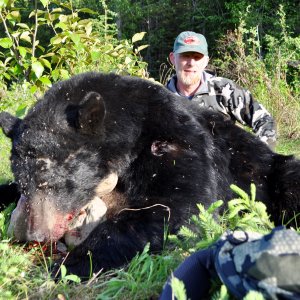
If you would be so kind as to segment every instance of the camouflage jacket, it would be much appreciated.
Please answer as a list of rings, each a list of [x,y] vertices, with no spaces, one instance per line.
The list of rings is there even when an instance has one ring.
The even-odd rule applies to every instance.
[[[242,231],[226,232],[214,246],[214,262],[217,273],[222,281],[233,295],[238,299],[242,299],[250,291],[257,291],[261,293],[265,299],[286,299],[293,300],[300,299],[300,235],[296,231],[282,227],[278,227],[273,229],[271,233],[263,236],[257,233],[245,232]]]
[[[215,76],[209,73],[204,71],[202,75],[201,84],[196,93],[189,99],[198,102],[200,106],[204,106],[222,113],[229,116],[232,120],[237,121],[243,125],[251,127],[253,132],[259,137],[259,139],[266,143],[272,148],[275,146],[276,138],[275,122],[268,111],[260,104],[256,101],[254,99],[249,91],[240,87],[230,79]],[[176,86],[177,77],[176,75],[171,78],[167,84],[168,89],[178,95],[179,95]]]

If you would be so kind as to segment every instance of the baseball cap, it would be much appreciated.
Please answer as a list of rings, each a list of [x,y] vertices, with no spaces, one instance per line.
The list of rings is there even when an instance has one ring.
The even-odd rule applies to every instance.
[[[208,46],[205,37],[201,34],[196,33],[191,31],[184,31],[178,35],[174,43],[174,45],[173,52],[177,54],[179,53],[190,52],[197,52],[202,54],[208,56]]]

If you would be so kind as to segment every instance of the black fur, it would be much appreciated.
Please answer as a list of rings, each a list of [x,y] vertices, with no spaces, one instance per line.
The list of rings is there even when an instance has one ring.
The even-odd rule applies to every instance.
[[[229,187],[232,182],[248,192],[251,181],[257,185],[257,199],[264,202],[276,223],[281,223],[282,211],[286,211],[286,220],[300,210],[300,162],[293,157],[276,154],[255,137],[236,126],[223,115],[207,110],[201,109],[196,105],[171,93],[161,86],[141,79],[110,74],[86,73],[54,85],[22,121],[0,113],[0,124],[13,142],[11,161],[14,174],[23,194],[26,198],[30,213],[28,218],[31,222],[27,229],[28,239],[59,239],[64,233],[62,229],[49,230],[42,224],[52,218],[66,223],[65,215],[74,215],[97,194],[97,186],[108,174],[117,173],[118,183],[111,195],[106,220],[96,227],[86,240],[72,251],[64,263],[70,272],[83,276],[89,275],[89,258],[86,254],[89,250],[93,259],[93,272],[120,266],[129,260],[150,241],[152,252],[162,249],[164,231],[167,224],[170,231],[175,232],[192,214],[197,213],[196,204],[202,202],[206,207],[219,198],[227,201],[234,196]]]

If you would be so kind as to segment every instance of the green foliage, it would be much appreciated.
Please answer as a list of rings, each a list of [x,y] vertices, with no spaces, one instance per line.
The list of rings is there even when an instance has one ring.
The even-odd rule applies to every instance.
[[[225,221],[227,221],[229,226],[228,227],[232,229],[239,228],[245,230],[250,230],[258,232],[266,233],[272,229],[275,225],[269,220],[269,216],[267,213],[265,204],[259,201],[255,201],[256,193],[256,188],[254,184],[251,184],[251,191],[250,198],[245,192],[235,185],[231,185],[231,189],[240,197],[230,200],[228,203],[228,212],[224,215]]]
[[[191,217],[191,223],[188,227],[183,225],[177,236],[171,235],[168,239],[178,247],[184,253],[192,253],[200,249],[204,249],[210,246],[219,239],[222,234],[227,230],[233,230],[238,229],[253,232],[258,232],[264,234],[269,233],[274,227],[274,223],[270,222],[269,217],[266,211],[266,207],[262,202],[256,201],[256,189],[254,184],[251,184],[249,195],[237,186],[233,185],[230,187],[238,197],[233,199],[228,202],[228,207],[220,214],[223,204],[221,200],[215,202],[205,209],[202,204],[198,204],[199,214]],[[211,292],[211,299],[232,299],[224,285],[219,286],[215,284]],[[174,284],[174,293],[178,291],[179,295],[184,295],[182,285],[176,281]],[[247,295],[246,299],[260,299],[260,294],[256,293]]]
[[[182,229],[179,236],[170,239],[177,245],[176,249],[165,251],[160,255],[149,254],[149,244],[145,247],[144,251],[133,258],[125,268],[111,271],[107,273],[93,275],[86,284],[81,284],[77,276],[67,274],[66,266],[61,267],[61,279],[55,284],[49,277],[49,265],[52,258],[46,257],[41,248],[33,249],[29,252],[25,252],[22,246],[13,246],[6,240],[0,241],[0,293],[8,299],[15,299],[15,297],[43,299],[71,299],[75,298],[88,299],[148,299],[157,297],[162,290],[163,285],[173,269],[191,252],[207,247],[219,238],[226,229],[233,229],[238,226],[245,230],[266,233],[270,231],[273,225],[269,220],[264,207],[260,202],[255,201],[255,188],[252,184],[250,196],[236,186],[232,186],[238,197],[229,202],[229,206],[220,217],[217,212],[222,208],[223,201],[218,201],[206,209],[199,204],[199,215],[192,217],[193,229]],[[216,282],[211,292],[211,299],[232,299],[224,285],[220,285],[220,282]],[[181,282],[173,278],[172,283],[173,293],[180,299],[186,299],[185,288]],[[251,292],[245,299],[263,299],[260,294]],[[0,213],[0,228],[3,232],[3,217]],[[255,221],[255,223],[247,217],[251,215]],[[9,214],[7,210],[5,220]]]
[[[2,29],[0,35],[0,111],[8,110],[21,118],[36,100],[32,93],[36,96],[55,81],[83,71],[94,70],[147,77],[147,64],[139,54],[142,50],[154,71],[165,60],[172,47],[175,36],[182,30],[194,30],[204,33],[208,38],[211,56],[216,59],[216,38],[238,24],[236,31],[228,32],[220,42],[218,59],[213,60],[220,74],[233,79],[251,90],[276,118],[281,136],[278,151],[284,154],[299,153],[299,139],[288,140],[299,137],[299,65],[299,37],[294,37],[291,30],[293,17],[297,14],[292,2],[287,0],[279,2],[291,4],[279,9],[276,1],[231,1],[156,1],[109,1],[109,8],[105,1],[84,0],[68,1],[44,0],[38,1],[0,0],[0,25]],[[266,233],[274,226],[269,219],[263,204],[255,200],[255,187],[252,186],[250,196],[233,185],[236,196],[225,209],[222,201],[217,201],[208,208],[198,205],[199,214],[191,218],[190,225],[182,227],[178,237],[170,236],[170,241],[177,246],[174,250],[158,255],[149,255],[149,245],[124,268],[92,277],[87,284],[80,284],[77,277],[68,274],[66,268],[62,265],[60,281],[55,284],[49,277],[49,264],[52,258],[41,257],[36,251],[25,252],[23,246],[13,245],[7,240],[0,241],[0,295],[5,299],[147,299],[158,296],[167,277],[183,258],[190,253],[207,247],[217,240],[226,229],[239,228]],[[0,183],[13,179],[9,167],[10,141],[0,132]],[[219,283],[212,293],[211,299],[230,299],[227,288]],[[7,221],[13,206],[0,213],[0,227],[3,240],[6,231]],[[175,279],[173,283],[176,294],[184,299],[185,294],[183,285]],[[245,299],[263,299],[256,293],[250,293]],[[145,36],[150,47],[142,43]],[[5,84],[10,83],[9,91]],[[92,9],[102,14],[95,13]]]
[[[2,299],[14,299],[14,291],[24,289],[24,282],[23,278],[25,277],[26,270],[28,270],[29,264],[28,256],[20,249],[17,251],[11,247],[8,241],[4,240],[0,242],[0,257],[5,257],[5,259],[0,259],[0,294]]]
[[[282,154],[292,153],[292,154],[296,155],[296,157],[300,158],[300,139],[282,139],[278,145],[276,147],[276,152]]]
[[[100,1],[105,15],[98,15],[93,19],[82,18],[88,15],[96,16],[94,12],[89,9],[79,8],[74,8],[69,0],[61,2],[53,0],[34,1],[34,11],[28,2],[12,1],[0,1],[0,26],[2,21],[5,37],[0,38],[0,111],[8,111],[19,117],[23,117],[31,106],[35,103],[40,94],[54,82],[84,71],[96,70],[104,72],[115,72],[121,74],[128,74],[143,77],[148,77],[147,68],[147,63],[142,60],[140,53],[148,45],[138,45],[144,37],[145,32],[135,33],[131,40],[120,40],[116,39],[117,31],[116,26],[111,24],[114,13],[109,10],[104,0]],[[9,150],[12,144],[0,132],[0,153],[1,157],[0,168],[1,175],[0,183],[12,179],[12,175],[9,167]],[[44,32],[50,33],[45,37],[40,35]],[[8,90],[6,83],[10,85]]]
[[[119,13],[115,18],[119,25],[119,34],[125,37],[137,31],[146,31],[149,47],[145,55],[152,76],[158,79],[163,85],[174,72],[167,62],[168,54],[172,49],[174,40],[180,31],[187,30],[193,30],[204,34],[208,41],[212,68],[216,70],[219,75],[235,80],[242,86],[250,90],[257,100],[264,105],[276,120],[279,136],[285,139],[289,138],[298,139],[300,135],[300,83],[299,30],[300,20],[297,13],[300,6],[291,0],[258,1],[254,2],[249,0],[233,1],[179,1],[175,3],[169,0],[159,1],[128,1],[112,0],[109,6]],[[172,26],[175,19],[177,26]]]
[[[2,93],[4,94],[0,98],[0,111],[7,111],[21,118],[25,115],[30,107],[36,102],[36,98],[37,94],[34,95],[30,92],[31,86],[29,83],[24,82],[23,84],[12,84],[10,91],[3,87]]]
[[[72,274],[67,275],[67,268],[63,265],[62,264],[60,269],[61,273],[61,278],[60,280],[64,283],[72,282],[79,283],[81,282],[80,278],[76,275]]]
[[[163,284],[173,268],[179,263],[178,257],[174,253],[173,257],[172,255],[154,256],[149,254],[149,243],[144,249],[142,253],[134,257],[126,269],[117,270],[116,272],[117,276],[114,275],[111,279],[97,286],[102,288],[101,294],[98,295],[97,299],[145,299],[149,299],[156,294],[160,293]]]
[[[13,177],[13,176],[10,169],[10,164],[9,155],[11,147],[11,143],[9,139],[7,138],[0,132],[0,155],[1,159],[0,164],[0,184],[2,184],[6,182],[7,181],[12,181]]]
[[[193,252],[199,249],[206,248],[216,241],[220,237],[224,230],[221,224],[215,219],[215,215],[218,211],[219,207],[223,205],[223,201],[218,201],[209,206],[206,210],[202,204],[197,204],[199,211],[199,215],[192,215],[189,226],[182,226],[179,231],[177,236],[171,235],[168,237],[171,242],[177,245],[181,249],[185,251]],[[191,224],[193,229],[191,229]]]
[[[224,201],[217,201],[205,209],[203,205],[198,204],[199,211],[199,215],[192,216],[191,220],[192,230],[185,226],[181,228],[177,236],[170,236],[170,241],[176,245],[180,249],[184,252],[192,253],[200,249],[204,249],[210,246],[219,239],[222,234],[227,230],[233,230],[238,229],[253,232],[258,232],[264,234],[269,233],[275,225],[270,220],[266,211],[266,207],[262,202],[256,201],[256,189],[254,184],[251,184],[250,195],[235,185],[231,185],[231,188],[238,197],[233,199],[228,202],[228,208],[219,216],[219,211],[222,207]],[[219,286],[215,285],[211,292],[211,299],[232,299],[224,285]],[[263,299],[259,293],[249,293],[245,299]],[[183,288],[179,282],[174,283],[176,289],[172,292],[178,291],[182,296]]]
[[[8,239],[7,233],[7,229],[9,224],[10,217],[12,212],[15,207],[15,204],[10,204],[9,206],[4,209],[4,210],[0,212],[0,236],[2,240],[7,239]]]
[[[119,33],[122,37],[127,38],[131,36],[134,32],[143,31],[147,31],[148,43],[150,46],[145,56],[148,63],[150,72],[154,78],[159,79],[161,64],[166,62],[168,55],[172,49],[175,37],[182,31],[187,30],[191,30],[205,34],[208,41],[210,56],[214,58],[218,57],[222,60],[222,56],[217,54],[218,41],[222,36],[226,36],[228,31],[232,31],[239,25],[241,16],[245,18],[247,28],[258,28],[261,34],[260,39],[262,42],[262,55],[266,50],[264,41],[267,34],[277,38],[280,31],[276,13],[280,5],[284,5],[284,9],[287,15],[287,25],[295,35],[299,34],[300,19],[298,15],[299,5],[297,1],[291,0],[261,0],[257,1],[247,0],[219,0],[215,1],[203,0],[194,1],[184,0],[179,1],[163,0],[158,1],[150,0],[131,1],[127,0],[111,0],[108,5],[119,14],[115,17],[118,23]]]
[[[282,80],[284,83],[286,82],[290,85],[298,96],[300,93],[300,36],[292,37],[290,32],[286,23],[286,14],[283,6],[281,4],[277,12],[278,20],[278,25],[280,34],[277,38],[271,35],[266,35],[266,39],[267,47],[268,51],[265,58],[266,67],[268,71],[269,75],[278,80]]]
[[[266,107],[276,120],[278,133],[283,138],[291,138],[298,139],[300,136],[300,102],[298,101],[300,88],[300,64],[297,68],[296,62],[300,60],[299,43],[299,37],[294,38],[287,32],[287,28],[285,22],[285,15],[282,7],[280,7],[278,13],[281,25],[280,29],[281,35],[277,38],[273,36],[267,36],[265,39],[266,46],[269,50],[263,60],[261,56],[261,51],[262,47],[260,35],[257,27],[250,28],[246,26],[245,20],[241,18],[239,27],[235,31],[230,32],[219,41],[219,55],[222,59],[215,59],[214,64],[217,68],[219,75],[233,79],[242,86],[250,89],[255,98]],[[247,19],[247,13],[242,17]]]
[[[211,298],[211,300],[229,300],[230,298],[230,294],[229,296],[228,291],[225,285],[221,285],[220,289],[214,293],[213,294]]]
[[[116,33],[115,26],[110,26],[109,22],[114,14],[107,7],[104,1],[100,1],[104,7],[104,15],[93,19],[80,17],[87,15],[93,16],[97,14],[88,8],[74,8],[71,1],[46,0],[40,1],[35,0],[35,7],[27,16],[20,13],[22,8],[13,6],[15,1],[3,2],[0,6],[0,16],[6,37],[0,38],[0,81],[24,80],[32,83],[32,93],[40,87],[45,88],[51,86],[51,83],[60,79],[65,79],[77,73],[88,70],[113,71],[120,73],[126,73],[143,77],[147,77],[146,68],[147,64],[143,62],[139,53],[147,46],[134,47],[135,43],[143,38],[145,33],[141,33],[130,41],[126,40],[118,41],[115,37]],[[39,40],[40,31],[47,31],[51,34],[46,41]],[[31,20],[32,24],[23,20]]]
[[[0,86],[0,111],[7,111],[18,117],[22,118],[27,112],[30,107],[36,102],[36,98],[34,96],[30,91],[30,85],[26,83],[21,84],[23,85],[12,85],[11,90],[7,90],[6,88],[1,89],[1,83]],[[11,140],[9,139],[3,134],[0,128],[0,158],[1,156],[0,165],[0,184],[9,181],[13,181],[13,176],[10,169],[10,164],[9,155],[11,147]]]
[[[170,284],[172,289],[172,293],[176,299],[181,300],[187,300],[186,291],[184,283],[177,278],[172,276]]]
[[[32,253],[25,251],[23,247],[11,245],[10,240],[1,240],[0,243],[0,299],[15,299],[21,295],[24,297],[28,298],[28,295],[37,287],[42,287],[45,283],[45,277],[42,275],[41,270],[38,266],[34,266],[32,257]]]
[[[234,185],[231,185],[231,189],[237,194],[238,198],[233,199],[228,202],[228,208],[220,215],[220,210],[223,205],[223,201],[218,201],[212,204],[207,208],[206,210],[202,204],[198,204],[199,211],[199,215],[193,215],[191,218],[192,229],[184,225],[180,230],[177,236],[171,235],[169,238],[172,243],[176,244],[179,248],[189,252],[194,252],[197,250],[206,248],[212,244],[228,229],[233,230],[236,228],[247,231],[259,232],[264,234],[270,232],[274,225],[269,219],[269,217],[266,211],[266,206],[261,202],[255,200],[256,194],[256,189],[254,184],[251,184],[251,191],[250,196],[238,187]]]
[[[242,299],[245,300],[263,300],[265,299],[263,295],[260,293],[256,291],[251,291]]]

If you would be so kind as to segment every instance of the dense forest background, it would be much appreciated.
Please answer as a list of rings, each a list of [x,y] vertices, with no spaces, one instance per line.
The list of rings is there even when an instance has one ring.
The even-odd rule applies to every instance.
[[[143,53],[143,57],[148,63],[148,69],[152,76],[157,77],[162,63],[167,61],[167,57],[173,46],[174,39],[182,31],[191,30],[204,34],[208,41],[211,58],[219,57],[219,53],[220,41],[238,27],[241,21],[245,22],[245,28],[255,28],[257,31],[257,41],[260,43],[259,54],[263,58],[268,50],[265,38],[269,36],[279,39],[282,33],[280,19],[277,12],[282,5],[285,12],[286,17],[286,26],[293,37],[299,36],[300,30],[300,20],[299,16],[300,6],[300,2],[295,0],[259,0],[257,1],[245,0],[238,1],[234,0],[217,0],[213,1],[207,0],[144,0],[140,1],[132,0],[111,0],[107,2],[108,7],[115,13],[114,18],[118,27],[118,37],[129,39],[136,32],[147,32],[145,40],[150,46]],[[83,0],[77,0],[75,5],[89,7],[96,11],[103,11],[103,1]]]
[[[267,108],[277,121],[279,135],[285,138],[299,139],[300,135],[300,20],[299,16],[300,2],[293,0],[258,0],[254,2],[250,0],[218,0],[214,1],[202,0],[157,0],[46,0],[0,0],[0,110],[17,110],[17,114],[22,116],[35,99],[30,98],[33,94],[36,99],[55,81],[65,79],[75,74],[89,70],[107,72],[113,72],[154,79],[164,84],[174,71],[168,61],[168,54],[172,51],[174,39],[181,31],[190,30],[204,34],[208,40],[210,57],[209,68],[220,76],[228,77],[249,90]],[[20,87],[23,94],[19,101]],[[28,93],[28,97],[24,97],[24,93]]]
[[[199,32],[205,35],[208,41],[211,58],[218,57],[218,53],[219,41],[230,32],[237,28],[241,21],[244,20],[247,27],[252,27],[257,28],[258,36],[262,42],[266,35],[270,35],[279,37],[280,33],[280,26],[277,13],[280,5],[284,5],[286,14],[287,26],[292,29],[295,35],[299,34],[300,30],[300,25],[299,14],[300,6],[299,1],[262,0],[256,1],[245,0],[241,1],[213,1],[205,0],[175,1],[171,0],[163,1],[112,1],[112,8],[119,12],[119,20],[121,34],[128,37],[134,32],[146,31],[149,47],[145,56],[145,60],[149,62],[149,70],[157,74],[160,64],[165,61],[168,54],[172,48],[175,37],[182,31],[189,30]],[[266,45],[262,44],[260,56],[266,51]]]
[[[300,2],[295,0],[260,0],[256,1],[246,0],[217,0],[213,1],[207,0],[121,0],[90,0],[34,1],[20,0],[14,1],[0,0],[4,2],[14,2],[14,7],[20,7],[20,14],[26,16],[36,8],[43,9],[42,3],[50,2],[50,6],[54,7],[60,3],[71,3],[74,8],[89,8],[96,14],[89,14],[82,12],[79,16],[93,18],[99,22],[104,16],[108,19],[107,29],[119,39],[129,39],[137,32],[147,32],[142,42],[150,45],[142,53],[143,58],[147,62],[150,75],[155,78],[159,78],[162,63],[167,63],[168,54],[172,49],[174,40],[181,31],[190,30],[204,34],[208,41],[211,59],[223,57],[219,47],[230,46],[230,35],[243,21],[245,28],[255,29],[255,38],[259,44],[256,50],[261,59],[269,52],[268,37],[282,39],[282,20],[278,14],[281,6],[285,14],[285,27],[292,38],[300,35],[300,20],[299,16]],[[51,34],[50,30],[44,30],[38,34],[37,39],[46,41]],[[3,38],[5,34],[2,21],[0,34]],[[31,18],[27,21],[33,23],[35,19]],[[249,34],[243,38],[250,38]]]

